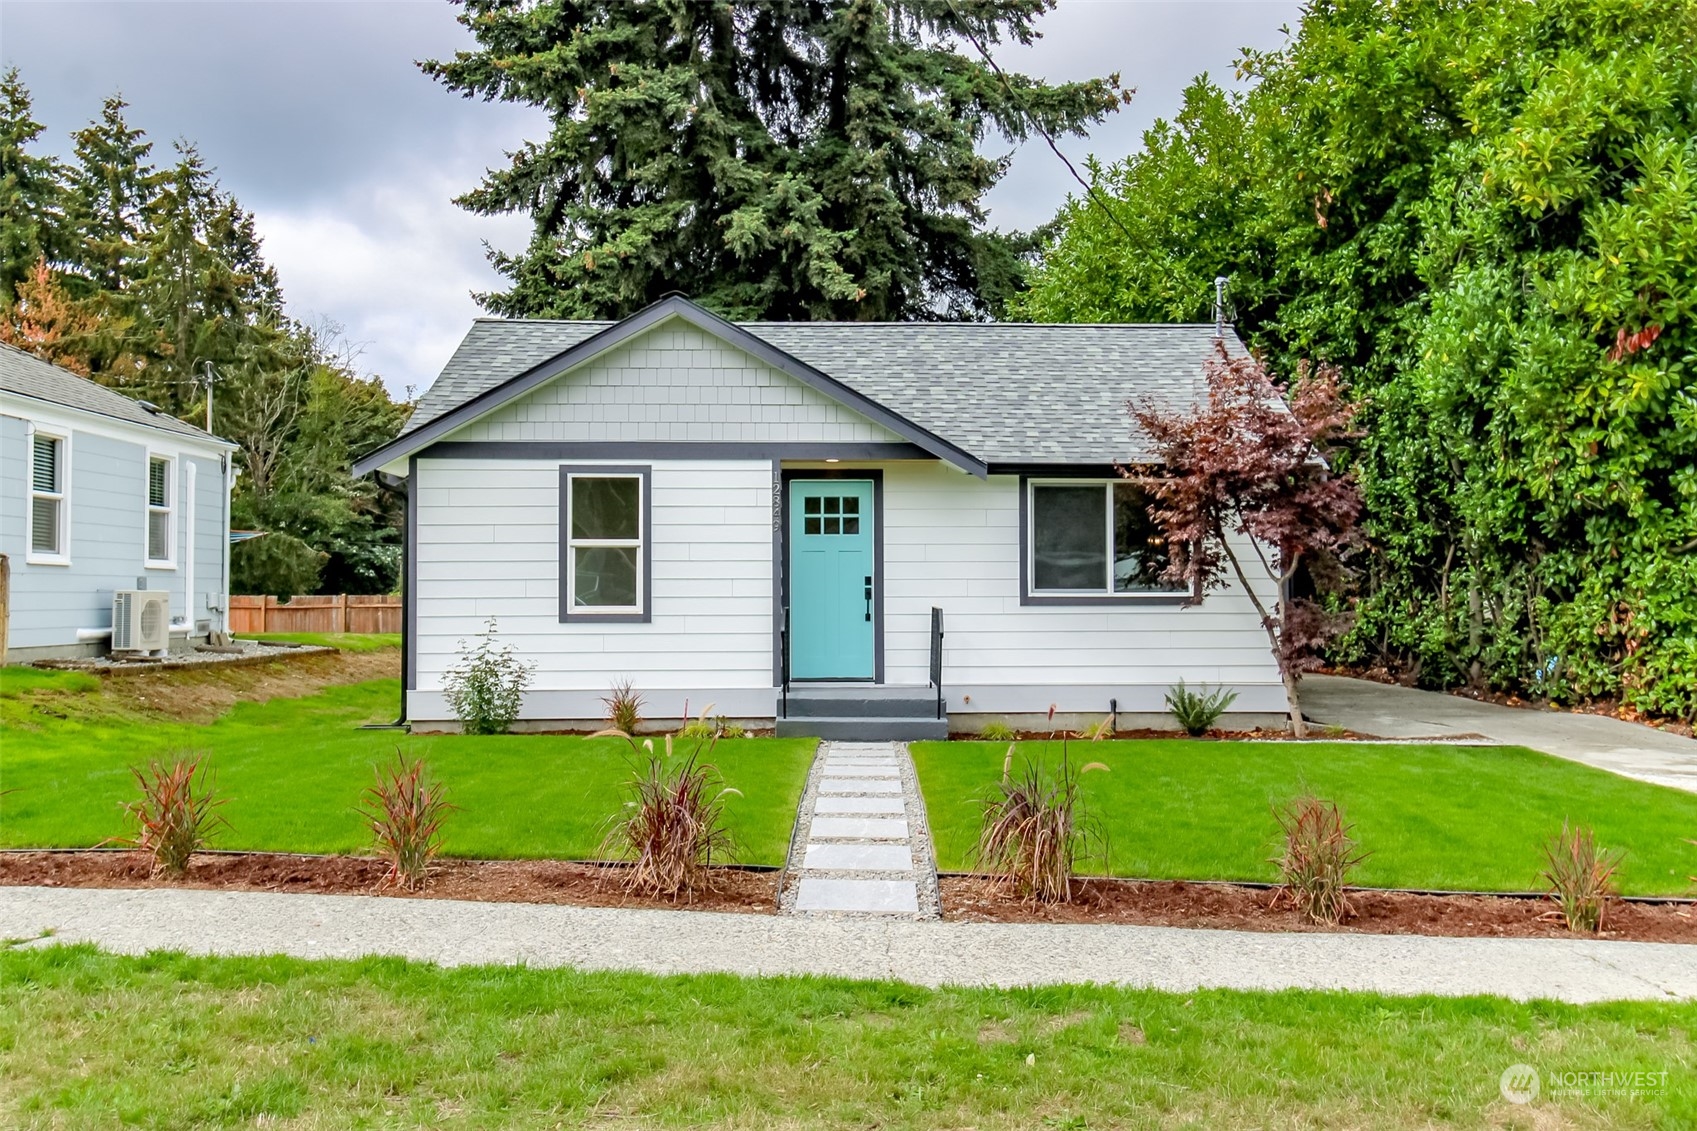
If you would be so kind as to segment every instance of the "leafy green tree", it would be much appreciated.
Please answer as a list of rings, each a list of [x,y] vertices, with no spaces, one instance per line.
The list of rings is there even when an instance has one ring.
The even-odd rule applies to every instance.
[[[1242,330],[1281,369],[1304,357],[1342,365],[1362,403],[1364,434],[1348,455],[1363,490],[1371,552],[1361,557],[1356,629],[1340,654],[1433,686],[1469,685],[1563,698],[1613,696],[1641,709],[1697,717],[1697,210],[1692,206],[1697,175],[1697,7],[1688,0],[1549,0],[1513,5],[1335,0],[1312,5],[1287,48],[1246,57],[1243,68],[1257,83],[1230,117],[1201,117],[1210,101],[1193,87],[1185,112],[1219,138],[1240,130],[1240,157],[1203,160],[1219,185],[1192,192],[1200,178],[1163,143],[1103,171],[1116,215],[1141,220],[1129,239],[1099,210],[1072,203],[1022,306],[1032,317],[1169,317],[1182,311],[1159,302],[1165,266],[1191,245],[1232,275]],[[1198,290],[1205,262],[1182,277]],[[1186,131],[1182,125],[1153,132],[1155,142]]]
[[[29,152],[44,128],[34,119],[32,99],[16,66],[0,74],[0,303],[10,305],[15,299],[19,284],[30,277],[38,260],[57,261],[64,251],[65,170],[56,159]]]
[[[995,311],[1018,276],[1021,241],[987,229],[983,195],[1004,175],[1006,160],[977,152],[988,129],[1022,140],[1039,125],[1054,135],[1078,133],[1118,106],[1118,77],[1053,86],[1016,73],[1001,77],[961,41],[1029,43],[1050,0],[668,0],[640,5],[603,0],[550,0],[521,6],[500,0],[467,0],[459,20],[475,35],[479,48],[423,64],[424,71],[461,94],[542,107],[553,121],[547,140],[528,143],[458,202],[478,214],[525,212],[534,219],[534,236],[523,254],[492,256],[511,287],[479,298],[498,314],[618,318],[678,289],[734,318],[898,319],[979,316]]]

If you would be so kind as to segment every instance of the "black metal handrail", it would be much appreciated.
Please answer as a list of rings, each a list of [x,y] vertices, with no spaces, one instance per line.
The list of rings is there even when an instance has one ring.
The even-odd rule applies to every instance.
[[[785,606],[781,609],[780,620],[780,657],[781,717],[787,718],[787,699],[790,682],[790,653],[788,633],[789,608]]]
[[[930,672],[930,682],[936,690],[937,718],[943,719],[945,703],[942,678],[943,658],[943,610],[934,606],[931,610]]]

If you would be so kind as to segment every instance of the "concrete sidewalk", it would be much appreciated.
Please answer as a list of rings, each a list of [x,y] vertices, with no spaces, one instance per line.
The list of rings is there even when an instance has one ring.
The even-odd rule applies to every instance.
[[[1386,738],[1448,737],[1461,734],[1479,734],[1500,743],[1523,746],[1644,781],[1697,793],[1697,741],[1604,716],[1501,706],[1452,695],[1335,676],[1309,675],[1302,680],[1303,713],[1315,722]]]
[[[1548,998],[1578,1003],[1617,999],[1666,1000],[1697,998],[1697,946],[1577,940],[1499,940],[1332,934],[1284,934],[1101,925],[1018,925],[878,919],[828,919],[353,896],[325,896],[167,889],[119,890],[0,887],[0,938],[29,939],[51,929],[52,936],[24,946],[87,941],[124,954],[161,949],[224,955],[287,954],[310,959],[390,955],[447,964],[515,964],[671,973],[721,972],[744,975],[825,975],[917,983],[1003,986],[1095,982],[1186,992],[1201,988],[1358,990],[1403,995],[1499,995],[1517,999]]]

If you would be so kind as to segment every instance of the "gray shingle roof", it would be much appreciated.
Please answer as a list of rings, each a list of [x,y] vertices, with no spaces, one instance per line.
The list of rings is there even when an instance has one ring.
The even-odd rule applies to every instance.
[[[156,414],[145,409],[138,401],[9,345],[0,344],[0,389],[46,402],[112,418],[173,434],[226,444],[196,427],[162,412]]]
[[[1146,398],[1175,410],[1190,407],[1204,394],[1203,367],[1216,348],[1213,325],[749,322],[739,327],[987,463],[1094,463],[1148,460],[1153,455],[1126,413],[1126,401]],[[412,415],[410,432],[614,324],[609,322],[479,319]],[[1227,346],[1236,354],[1245,347],[1228,331]]]

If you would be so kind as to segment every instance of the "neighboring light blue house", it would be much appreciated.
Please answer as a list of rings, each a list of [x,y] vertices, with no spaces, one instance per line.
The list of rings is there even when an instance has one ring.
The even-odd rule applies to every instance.
[[[1142,493],[1114,468],[1155,458],[1125,410],[1139,396],[1182,410],[1205,396],[1205,363],[1219,348],[1244,349],[1231,331],[1211,325],[1132,326],[939,323],[732,323],[675,296],[618,323],[479,319],[419,405],[405,433],[354,465],[407,482],[405,710],[419,730],[455,725],[442,690],[462,646],[490,620],[536,671],[520,720],[530,729],[598,727],[609,683],[630,678],[659,726],[701,709],[789,732],[835,737],[918,737],[1005,719],[1028,726],[1092,725],[1116,711],[1123,726],[1169,724],[1163,696],[1180,679],[1235,688],[1233,723],[1280,722],[1285,702],[1279,675],[1253,605],[1235,584],[1193,600],[1161,582],[1166,556]]]
[[[10,346],[0,345],[0,548],[11,568],[7,657],[11,661],[96,655],[110,647],[116,593],[164,591],[167,597],[169,646],[177,648],[227,630],[229,546],[229,495],[235,446],[144,404]]]

